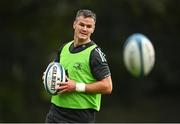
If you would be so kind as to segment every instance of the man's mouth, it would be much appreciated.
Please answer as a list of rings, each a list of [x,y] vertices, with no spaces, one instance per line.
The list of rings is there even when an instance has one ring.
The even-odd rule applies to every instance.
[[[87,36],[87,34],[81,33],[79,34],[82,36]]]
[[[85,35],[87,35],[87,33],[80,32],[80,34]]]

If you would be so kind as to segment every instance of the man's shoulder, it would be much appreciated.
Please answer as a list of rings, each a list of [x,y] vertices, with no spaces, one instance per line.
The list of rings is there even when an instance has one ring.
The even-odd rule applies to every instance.
[[[59,52],[60,50],[61,52],[64,47],[65,46],[68,44],[72,43],[72,41],[67,41],[69,42],[62,42],[59,48]]]
[[[92,51],[92,54],[104,54],[104,51],[100,48],[102,47],[100,47],[96,44],[94,45],[96,45]]]
[[[91,58],[101,60],[102,62],[106,62],[106,56],[102,49],[98,46],[97,46],[92,50],[91,54]]]

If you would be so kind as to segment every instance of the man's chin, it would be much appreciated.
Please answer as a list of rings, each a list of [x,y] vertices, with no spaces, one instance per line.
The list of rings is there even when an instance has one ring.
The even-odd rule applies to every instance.
[[[82,42],[87,41],[87,38],[81,37],[77,39]]]

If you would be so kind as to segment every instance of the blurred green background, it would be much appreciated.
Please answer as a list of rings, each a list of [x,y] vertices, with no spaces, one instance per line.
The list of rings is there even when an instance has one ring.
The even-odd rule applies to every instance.
[[[49,109],[50,102],[50,97],[44,90],[41,78],[43,72],[50,61],[52,61],[56,54],[58,49],[62,43],[72,40],[73,36],[73,31],[72,26],[74,19],[77,10],[84,8],[93,10],[97,15],[97,19],[96,30],[92,38],[103,50],[106,54],[112,74],[114,92],[110,95],[103,95],[101,111],[97,115],[97,122],[180,122],[180,59],[179,51],[180,47],[180,0],[89,0],[1,0],[0,3],[0,90],[0,122],[44,122],[45,116]],[[123,44],[128,36],[136,32],[145,34],[152,42],[154,46],[156,54],[156,60],[155,65],[152,71],[147,77],[135,78],[128,73],[124,66],[122,58],[122,52]]]

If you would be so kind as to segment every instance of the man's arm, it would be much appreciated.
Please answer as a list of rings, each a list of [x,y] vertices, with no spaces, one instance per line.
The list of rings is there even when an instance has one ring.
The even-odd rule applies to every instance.
[[[104,53],[98,47],[92,51],[90,58],[90,65],[91,71],[93,75],[96,79],[97,81],[95,82],[86,84],[82,82],[80,83],[78,83],[74,81],[67,78],[67,82],[65,82],[59,87],[56,88],[60,89],[60,93],[67,92],[77,91],[82,92],[93,93],[110,94],[112,91],[112,82],[110,70]]]
[[[86,84],[85,87],[85,92],[90,93],[97,93],[106,94],[110,94],[112,91],[112,81],[111,76],[109,76],[101,80],[90,84]]]
[[[84,84],[85,88],[84,86],[84,91],[82,91],[80,92],[93,93],[109,94],[112,92],[112,83],[111,76],[109,76],[99,81],[92,83],[88,84],[82,83],[81,84]],[[77,88],[77,84],[78,84],[80,83],[77,83],[73,80],[71,80],[67,78],[67,82],[61,82],[56,84],[60,84],[56,86],[59,86],[55,88],[60,90],[59,94],[60,93],[69,92],[78,91],[76,90]]]

